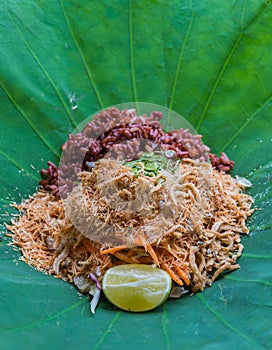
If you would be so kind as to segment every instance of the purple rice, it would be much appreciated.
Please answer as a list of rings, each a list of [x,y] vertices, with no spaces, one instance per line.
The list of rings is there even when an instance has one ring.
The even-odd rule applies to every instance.
[[[59,168],[52,162],[48,161],[48,168],[40,170],[43,177],[39,184],[53,195],[57,196],[66,191],[65,187],[69,186],[69,180],[71,185],[80,170],[91,170],[91,166],[95,161],[104,157],[108,157],[130,160],[139,158],[144,151],[147,152],[155,151],[159,149],[174,151],[177,158],[187,158],[198,159],[201,161],[210,161],[213,167],[219,171],[228,172],[233,168],[234,162],[229,159],[225,153],[221,153],[219,157],[209,152],[211,149],[202,142],[202,136],[191,134],[188,129],[182,129],[172,130],[168,132],[163,131],[160,121],[163,113],[156,111],[151,112],[149,116],[138,116],[134,109],[120,111],[116,108],[109,108],[94,116],[93,120],[88,123],[82,130],[76,134],[70,134],[67,141],[62,146],[63,152]],[[63,177],[66,179],[65,184],[58,180]]]

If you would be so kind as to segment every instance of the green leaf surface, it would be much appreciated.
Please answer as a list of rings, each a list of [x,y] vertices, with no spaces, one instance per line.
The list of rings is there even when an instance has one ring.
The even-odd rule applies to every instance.
[[[244,253],[239,262],[242,268],[223,277],[202,293],[167,302],[157,309],[148,313],[134,314],[118,311],[103,300],[94,317],[90,314],[88,298],[79,295],[73,286],[34,270],[19,260],[20,254],[8,245],[9,239],[3,237],[0,248],[0,348],[6,350],[29,349],[180,349],[272,349],[272,233],[272,186],[271,181],[272,159],[271,155],[272,139],[272,4],[267,0],[202,0],[140,0],[91,0],[48,0],[0,1],[0,85],[0,153],[1,233],[5,233],[4,223],[8,222],[14,211],[9,205],[12,201],[18,202],[35,192],[39,177],[39,169],[46,166],[46,160],[58,161],[60,146],[77,124],[98,110],[111,105],[132,101],[155,103],[172,108],[190,121],[214,152],[226,151],[236,163],[233,174],[247,177],[254,185],[250,192],[258,209],[250,220],[250,237],[243,237]],[[72,96],[79,107],[73,111]]]

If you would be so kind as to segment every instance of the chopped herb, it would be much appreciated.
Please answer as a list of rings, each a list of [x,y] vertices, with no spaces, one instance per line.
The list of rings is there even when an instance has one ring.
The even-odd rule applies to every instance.
[[[167,171],[173,174],[175,170],[180,162],[180,160],[176,160],[172,158],[169,157],[167,152],[159,152],[143,153],[140,158],[129,162],[124,162],[124,165],[131,168],[133,173],[138,176],[141,175],[147,176],[151,176],[158,175],[158,171]],[[171,153],[171,157],[174,155]]]

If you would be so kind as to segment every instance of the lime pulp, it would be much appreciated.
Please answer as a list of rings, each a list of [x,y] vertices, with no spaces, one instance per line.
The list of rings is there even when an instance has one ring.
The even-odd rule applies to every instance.
[[[103,292],[108,300],[113,304],[123,310],[134,312],[141,312],[150,310],[155,308],[164,302],[167,298],[171,290],[172,283],[171,278],[167,272],[159,268],[154,267],[150,265],[140,264],[126,264],[122,265],[116,266],[107,270],[103,278],[102,285]]]

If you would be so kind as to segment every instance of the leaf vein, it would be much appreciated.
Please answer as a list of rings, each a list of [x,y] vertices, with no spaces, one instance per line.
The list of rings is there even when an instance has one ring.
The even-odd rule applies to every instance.
[[[165,340],[166,346],[166,350],[170,350],[171,348],[168,332],[167,327],[167,307],[165,302],[163,306],[162,319],[162,328]]]
[[[18,111],[27,122],[30,126],[32,129],[38,136],[49,149],[57,158],[59,158],[59,154],[56,152],[39,131],[28,117],[27,115],[19,105],[17,102],[9,92],[0,80],[0,84],[3,90],[9,99],[16,108]]]
[[[114,325],[117,321],[121,315],[121,314],[120,310],[114,317],[110,323],[107,328],[103,333],[98,342],[94,348],[93,350],[97,350],[104,341],[106,337],[111,331]]]
[[[218,87],[226,70],[228,67],[231,60],[233,56],[240,44],[244,35],[245,31],[261,17],[268,7],[269,4],[263,4],[260,11],[245,25],[243,29],[240,33],[230,51],[227,55],[226,57],[223,65],[219,71],[217,75],[217,77],[212,87],[210,94],[209,94],[204,107],[196,128],[199,132],[199,130],[204,120],[208,110],[215,95]],[[244,2],[244,7],[242,11],[242,22],[240,22],[244,25],[245,8],[245,4]]]
[[[225,326],[238,335],[249,343],[253,345],[254,345],[254,349],[257,349],[264,350],[264,348],[253,340],[247,335],[243,333],[238,329],[235,327],[221,315],[221,314],[211,307],[211,305],[205,300],[204,296],[198,293],[199,294],[197,294],[202,303],[206,306],[209,311],[219,319]]]
[[[176,91],[176,88],[179,76],[180,75],[181,65],[183,58],[185,49],[192,29],[192,27],[194,16],[192,10],[192,4],[191,0],[190,0],[190,4],[191,14],[190,20],[188,24],[188,25],[184,38],[181,48],[177,64],[175,75],[173,82],[172,92],[171,93],[171,97],[168,108],[171,110],[173,105],[174,100]]]
[[[74,118],[66,104],[57,87],[53,80],[44,67],[38,57],[35,53],[31,46],[23,34],[21,30],[14,20],[10,13],[10,11],[8,11],[9,16],[16,30],[19,34],[23,41],[25,45],[44,74],[55,91],[66,112],[67,113],[70,120],[75,128],[77,124]]]
[[[272,193],[268,193],[267,195],[258,197],[255,199],[254,197],[254,204],[262,203],[262,202],[266,201],[272,197]],[[272,226],[272,225],[271,223],[268,227],[271,226]],[[267,227],[267,225],[265,226]]]
[[[87,301],[86,300],[82,300],[70,306],[44,319],[40,320],[37,321],[30,324],[25,325],[18,327],[11,328],[2,330],[0,333],[7,332],[16,332],[27,329],[32,328],[40,324],[43,324],[51,321],[65,314],[83,304]]]
[[[247,253],[243,253],[242,256],[244,257],[256,259],[272,259],[272,255],[263,255],[253,254]]]
[[[208,97],[206,102],[199,120],[196,128],[199,132],[199,130],[203,122],[215,94],[225,72],[232,58],[240,43],[244,33],[240,33],[230,51],[227,55],[223,65],[219,71],[218,74],[211,91]]]
[[[132,4],[132,0],[130,0],[129,3],[129,29],[130,53],[131,74],[132,85],[132,89],[134,102],[137,102],[137,91],[136,87],[135,70],[134,54],[133,43],[133,30],[132,21],[133,11]]]
[[[267,163],[260,166],[259,167],[259,168],[255,170],[250,172],[248,175],[248,177],[254,177],[258,172],[263,171],[266,167],[270,168],[268,167],[272,167],[272,163],[271,161]]]
[[[250,226],[250,230],[251,232],[254,231],[258,232],[258,233],[268,229],[271,229],[272,227],[272,223],[270,223],[263,225],[259,225],[256,227],[254,226]]]
[[[225,276],[225,278],[231,280],[239,282],[250,283],[256,283],[261,284],[263,285],[272,287],[272,283],[267,281],[258,280],[250,279],[245,279],[229,276]]]
[[[243,5],[242,11],[241,24],[241,31],[245,30],[244,29],[244,22],[246,10],[248,0],[244,0]]]
[[[74,34],[69,20],[62,0],[59,0],[60,5],[66,22],[68,28],[71,35],[73,41],[81,59],[88,77],[91,84],[100,108],[103,109],[103,106],[102,99],[99,92],[93,77],[93,75],[86,60],[78,42],[76,39]]]
[[[252,114],[252,115],[246,119],[246,120],[232,137],[226,143],[222,148],[223,149],[219,152],[222,152],[235,140],[248,125],[259,113],[264,107],[272,101],[272,96],[271,96],[253,113]]]
[[[40,180],[38,176],[36,176],[22,168],[17,162],[6,153],[4,151],[0,150],[0,154],[16,167],[20,170],[27,174],[28,175],[36,181],[38,180],[38,181]]]

